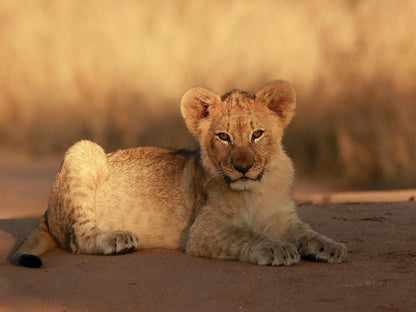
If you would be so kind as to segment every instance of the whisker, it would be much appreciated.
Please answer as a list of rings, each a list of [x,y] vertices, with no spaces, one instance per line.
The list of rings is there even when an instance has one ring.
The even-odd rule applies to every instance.
[[[221,172],[217,172],[216,174],[212,174],[209,176],[208,177],[206,181],[205,182],[205,187],[215,179],[219,177],[226,177],[225,173]]]

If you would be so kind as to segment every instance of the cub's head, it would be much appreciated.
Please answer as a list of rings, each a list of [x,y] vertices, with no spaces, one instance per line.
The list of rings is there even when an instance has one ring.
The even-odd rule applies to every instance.
[[[187,91],[181,100],[181,111],[190,132],[196,137],[200,144],[202,159],[205,169],[213,176],[223,176],[233,190],[245,190],[255,187],[268,169],[273,168],[277,165],[279,152],[282,152],[281,141],[284,130],[291,120],[296,104],[296,96],[293,88],[290,83],[282,80],[278,80],[269,83],[255,94],[238,90],[234,90],[220,97],[213,92],[203,88],[194,88]]]

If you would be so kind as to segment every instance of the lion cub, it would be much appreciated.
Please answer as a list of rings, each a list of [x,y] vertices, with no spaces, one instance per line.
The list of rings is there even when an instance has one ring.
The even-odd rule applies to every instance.
[[[221,96],[203,88],[193,88],[186,92],[181,101],[181,111],[189,130],[199,142],[200,150],[195,152],[151,147],[139,147],[106,154],[100,146],[89,141],[80,141],[68,150],[51,192],[48,209],[37,226],[15,253],[13,259],[16,264],[29,267],[38,267],[43,264],[38,256],[56,246],[75,253],[90,254],[121,254],[143,248],[179,248],[191,255],[222,259],[238,260],[260,265],[290,265],[298,263],[302,257],[333,263],[342,262],[346,255],[346,247],[316,232],[298,218],[292,196],[292,189],[294,170],[291,161],[285,153],[281,143],[284,130],[291,120],[296,104],[295,93],[290,83],[279,80],[268,84],[256,94],[235,90]]]

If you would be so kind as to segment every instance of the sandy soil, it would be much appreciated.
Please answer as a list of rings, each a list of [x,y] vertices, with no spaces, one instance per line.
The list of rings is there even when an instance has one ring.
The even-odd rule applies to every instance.
[[[15,161],[0,161],[0,311],[303,311],[414,311],[416,288],[416,203],[411,200],[416,191],[385,193],[360,193],[322,194],[298,192],[296,197],[301,201],[298,211],[301,217],[319,231],[347,244],[349,251],[346,263],[334,265],[304,261],[294,267],[263,267],[230,261],[212,260],[188,256],[178,251],[162,250],[142,250],[132,254],[120,256],[95,256],[73,255],[60,250],[54,250],[43,256],[44,266],[39,269],[30,269],[13,266],[6,260],[11,251],[32,228],[45,209],[48,193],[59,164],[57,160],[46,160],[34,163]],[[403,202],[382,202],[390,200],[403,200]],[[371,203],[361,201],[384,200]]]

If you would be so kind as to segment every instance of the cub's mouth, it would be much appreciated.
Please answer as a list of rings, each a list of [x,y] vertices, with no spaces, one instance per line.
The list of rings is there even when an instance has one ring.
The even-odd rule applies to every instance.
[[[237,178],[233,179],[229,176],[228,175],[224,175],[224,177],[225,181],[229,184],[232,189],[239,190],[246,190],[252,188],[258,184],[262,178],[263,176],[264,171],[263,171],[254,178],[248,176],[244,174]]]
[[[240,177],[235,179],[231,179],[228,175],[224,175],[224,178],[228,184],[233,183],[239,181],[260,181],[263,175],[263,173],[261,173],[255,178],[251,178],[245,175],[243,175]]]

